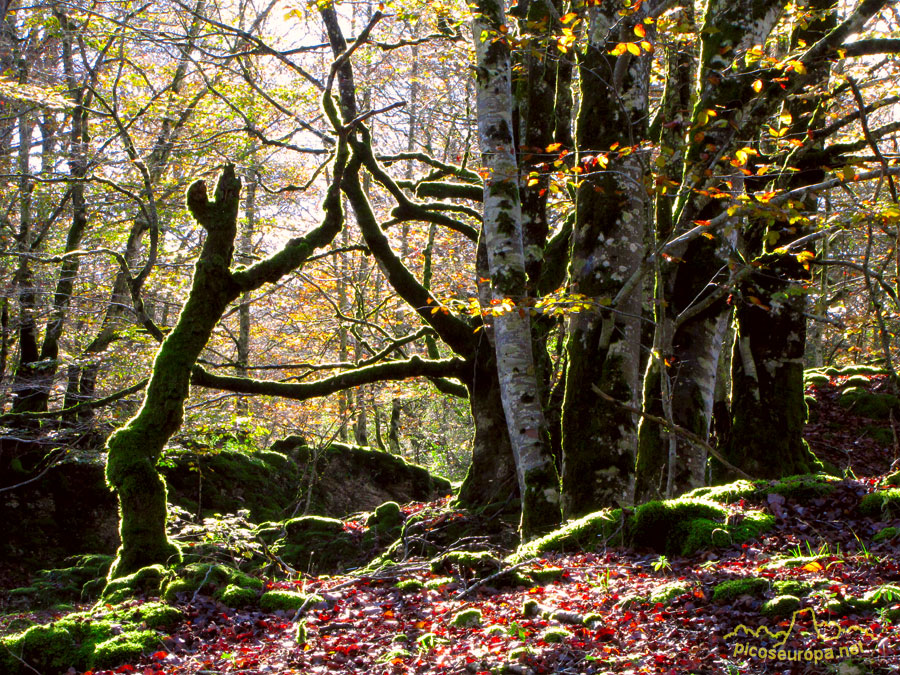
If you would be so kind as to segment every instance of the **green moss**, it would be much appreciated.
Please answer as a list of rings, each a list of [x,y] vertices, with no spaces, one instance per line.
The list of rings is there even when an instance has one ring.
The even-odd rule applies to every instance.
[[[447,585],[454,582],[454,579],[452,577],[443,576],[430,579],[425,582],[424,587],[429,590],[438,590]]]
[[[821,373],[809,373],[804,375],[804,384],[807,386],[813,385],[814,386],[824,386],[830,384],[830,377]]]
[[[306,516],[285,521],[282,527],[286,535],[272,546],[273,551],[289,564],[296,568],[311,572],[338,571],[350,563],[359,562],[362,552],[359,545],[351,533],[345,531],[343,522],[337,519],[314,516]]]
[[[598,511],[565,524],[562,528],[521,546],[507,561],[514,563],[524,561],[550,551],[557,551],[561,552],[579,550],[592,551],[604,546],[617,530],[621,531],[621,523],[622,513],[621,509]]]
[[[144,631],[134,631],[115,636],[96,645],[91,662],[92,667],[107,668],[134,661],[140,658],[143,653],[162,646],[160,642],[160,636],[154,631],[148,630]]]
[[[808,595],[814,589],[814,585],[810,582],[793,580],[784,580],[773,582],[773,590],[777,596],[786,595],[801,597]]]
[[[394,587],[403,592],[415,592],[421,590],[425,584],[421,581],[417,579],[406,579],[397,582]]]
[[[835,488],[835,484],[840,480],[832,476],[821,474],[806,474],[790,476],[773,481],[761,481],[757,482],[758,489],[766,493],[774,493],[787,497],[791,497],[799,500],[818,497],[830,494]]]
[[[878,532],[873,538],[874,541],[882,541],[891,539],[897,536],[900,531],[895,527],[886,527]]]
[[[871,378],[865,375],[860,374],[856,374],[848,377],[842,384],[842,389],[858,388],[867,388],[871,383]]]
[[[863,432],[866,437],[871,439],[882,446],[892,446],[894,441],[894,436],[893,432],[890,428],[868,425],[863,428]]]
[[[255,603],[259,594],[259,590],[252,588],[246,588],[233,584],[229,585],[217,591],[214,597],[229,607],[240,608]]]
[[[130,597],[141,595],[159,595],[160,590],[171,575],[162,565],[157,564],[142,568],[129,575],[110,580],[107,584],[102,595],[104,601],[114,605]]]
[[[296,610],[304,607],[308,609],[314,605],[323,601],[322,597],[317,595],[291,591],[275,590],[264,593],[260,599],[259,604],[260,608],[265,611],[286,610]]]
[[[459,628],[468,628],[480,626],[482,623],[482,613],[480,609],[476,608],[468,608],[456,613],[450,620],[450,625]]]
[[[549,644],[560,643],[564,642],[567,638],[571,637],[572,633],[565,629],[557,627],[551,627],[546,629],[540,634],[539,639],[544,642]]]
[[[888,420],[892,412],[898,412],[900,401],[895,395],[871,393],[859,387],[853,387],[842,391],[838,404],[858,415],[874,419]]]
[[[769,580],[762,578],[754,578],[750,577],[725,581],[718,584],[714,587],[712,597],[715,602],[729,602],[745,595],[760,597],[769,589],[770,585]]]
[[[180,609],[164,603],[158,602],[147,602],[136,607],[130,617],[131,620],[140,622],[152,629],[172,630],[183,618],[183,613]]]
[[[522,610],[522,614],[525,618],[536,616],[539,612],[539,605],[537,601],[532,598],[527,598],[523,603]]]
[[[683,496],[685,498],[702,498],[711,501],[721,503],[731,503],[750,496],[758,489],[757,484],[747,480],[739,480],[734,482],[723,485],[697,488]]]
[[[465,575],[485,576],[498,571],[501,567],[501,561],[488,551],[452,551],[433,561],[430,566],[433,573],[448,573],[455,570]]]
[[[800,607],[800,599],[795,596],[789,595],[780,595],[764,603],[760,610],[763,615],[769,617],[782,617],[790,615]]]
[[[891,488],[891,489],[874,492],[864,496],[860,502],[859,509],[862,514],[874,518],[900,513],[900,488]]]
[[[160,646],[161,637],[154,629],[172,629],[182,617],[180,610],[158,603],[145,603],[136,607],[110,607],[106,605],[96,611],[71,614],[50,624],[32,626],[22,633],[0,639],[0,667],[5,675],[23,675],[27,673],[62,673],[71,668],[78,670],[113,667],[122,663],[134,661],[147,651]]]
[[[693,552],[688,546],[700,546],[707,524],[699,524],[695,531],[692,522],[699,519],[709,521],[724,520],[727,514],[726,510],[718,504],[707,500],[685,498],[677,500],[648,502],[636,508],[630,524],[629,538],[635,545],[653,549],[658,552],[669,554],[679,553],[686,554]]]
[[[880,483],[881,486],[900,486],[900,471],[893,472],[895,473],[890,474],[883,479]]]
[[[561,579],[565,571],[563,568],[555,567],[543,567],[545,568],[533,569],[528,570],[528,576],[535,582],[542,585],[552,583]]]
[[[689,582],[675,581],[656,588],[650,595],[648,599],[650,603],[661,603],[665,605],[669,604],[675,599],[687,593],[692,589],[693,585]]]
[[[400,506],[396,502],[391,501],[381,504],[367,520],[367,526],[371,528],[373,527],[382,532],[388,532],[401,526],[403,519],[403,515]]]
[[[161,595],[162,599],[169,603],[173,603],[178,602],[181,595],[189,593],[193,594],[201,586],[201,582],[192,580],[179,578],[171,580],[166,586]]]
[[[593,624],[602,622],[606,620],[606,616],[600,613],[589,613],[584,616],[583,620],[583,624],[588,627],[591,627]]]

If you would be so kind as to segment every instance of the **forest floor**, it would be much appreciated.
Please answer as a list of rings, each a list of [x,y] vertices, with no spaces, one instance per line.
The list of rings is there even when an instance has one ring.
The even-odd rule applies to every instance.
[[[149,675],[233,673],[502,673],[779,673],[894,673],[900,670],[900,536],[875,538],[888,527],[900,528],[897,511],[867,518],[859,510],[861,497],[876,490],[896,458],[896,443],[881,446],[864,430],[873,423],[839,406],[836,382],[813,391],[819,402],[817,420],[808,426],[808,441],[820,457],[847,471],[827,495],[800,491],[797,495],[760,492],[733,505],[735,519],[744,511],[761,510],[775,516],[775,527],[757,539],[684,557],[668,557],[644,551],[613,547],[593,552],[550,553],[530,562],[531,568],[554,568],[555,579],[531,588],[501,585],[501,578],[483,583],[456,571],[435,573],[425,561],[410,560],[395,568],[364,575],[303,577],[296,580],[268,579],[267,587],[315,593],[324,600],[299,618],[296,612],[230,608],[201,594],[180,605],[185,617],[160,643],[157,652],[112,670],[94,670],[93,675],[134,672]],[[780,593],[800,599],[779,616],[764,613],[765,603]],[[25,619],[47,621],[53,614],[20,612],[2,617],[0,627]],[[397,580],[422,581],[404,590],[396,588]],[[720,583],[736,580],[747,582],[723,588]],[[305,639],[298,640],[298,622],[304,627]],[[883,386],[874,377],[871,388]]]

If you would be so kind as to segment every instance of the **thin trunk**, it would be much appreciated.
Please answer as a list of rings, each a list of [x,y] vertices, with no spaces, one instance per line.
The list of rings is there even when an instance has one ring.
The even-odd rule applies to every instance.
[[[522,503],[521,536],[525,539],[532,538],[555,526],[560,520],[559,481],[549,448],[549,437],[543,413],[533,360],[530,323],[526,302],[526,258],[523,248],[522,219],[515,146],[513,135],[510,48],[500,29],[506,22],[501,2],[484,0],[478,3],[479,14],[472,23],[478,71],[476,83],[479,137],[485,171],[483,228],[492,288],[492,302],[499,306],[511,302],[512,306],[494,316],[493,329],[501,398],[516,467]]]

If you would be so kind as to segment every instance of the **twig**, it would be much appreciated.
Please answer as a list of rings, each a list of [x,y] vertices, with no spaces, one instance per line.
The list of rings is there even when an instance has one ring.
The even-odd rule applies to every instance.
[[[473,584],[467,588],[460,591],[454,596],[455,601],[462,599],[473,593],[474,591],[500,577],[515,571],[520,568],[535,562],[539,558],[532,558],[507,568],[505,568]]]
[[[697,444],[706,449],[708,453],[730,470],[742,478],[752,480],[752,477],[726,460],[722,454],[707,442],[692,432],[682,427],[657,416],[647,413],[639,409],[619,401],[601,390],[597,386],[592,384],[592,390],[604,400],[614,403],[624,409],[667,428],[674,433],[682,436],[692,442]]]

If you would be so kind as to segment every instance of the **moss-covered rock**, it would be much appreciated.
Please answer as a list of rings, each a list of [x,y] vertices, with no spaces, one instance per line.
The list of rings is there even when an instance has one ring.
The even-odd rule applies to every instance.
[[[263,586],[262,580],[248,575],[236,569],[223,564],[203,563],[191,563],[171,576],[162,589],[162,597],[166,602],[173,603],[199,592],[214,596],[225,604],[237,607],[242,606],[247,598],[256,597]],[[239,594],[235,589],[240,589],[248,592]],[[226,590],[230,587],[235,588],[226,595]],[[231,599],[242,604],[232,604]]]
[[[770,582],[766,579],[749,577],[724,581],[716,585],[713,590],[712,599],[716,602],[731,602],[742,596],[762,597],[763,594],[768,591],[770,587]]]
[[[628,539],[636,545],[652,549],[662,553],[687,555],[706,545],[706,535],[716,529],[716,523],[725,520],[728,512],[720,505],[704,499],[683,498],[678,500],[660,501],[651,501],[636,508],[630,523]],[[711,540],[708,545],[716,545]]]
[[[445,576],[441,576],[426,580],[424,585],[425,589],[432,590],[439,590],[455,582],[452,577]]]
[[[458,612],[450,619],[450,625],[459,628],[466,628],[477,627],[482,624],[482,613],[480,609],[476,608],[468,608]]]
[[[286,562],[297,569],[313,573],[337,571],[349,564],[359,562],[363,553],[353,534],[346,531],[342,521],[336,519],[317,516],[304,516],[283,522],[284,537],[273,543],[272,550]]]
[[[308,609],[323,601],[322,597],[315,594],[308,594],[300,592],[283,590],[273,590],[264,593],[260,599],[259,604],[260,608],[265,611],[286,610],[297,610],[303,608]]]
[[[104,601],[113,604],[118,604],[130,597],[145,595],[150,596],[159,596],[161,590],[169,579],[174,575],[162,565],[152,565],[140,569],[129,575],[111,580],[107,583],[102,595]]]
[[[807,581],[791,580],[782,580],[773,582],[773,590],[777,596],[788,595],[799,597],[803,597],[810,594],[815,587],[813,583]]]
[[[229,607],[239,608],[254,604],[259,596],[259,590],[251,588],[244,588],[234,584],[229,585],[217,591],[214,597]]]
[[[897,536],[900,531],[895,527],[886,527],[878,532],[873,538],[873,541],[883,541],[892,539]]]
[[[872,393],[861,387],[852,387],[843,390],[839,399],[839,404],[855,414],[873,419],[888,420],[892,412],[896,415],[900,412],[900,399],[893,395],[889,394]]]
[[[573,634],[569,631],[560,627],[548,627],[539,635],[539,639],[544,642],[550,644],[562,643]]]
[[[389,532],[398,528],[402,525],[403,519],[403,515],[399,504],[393,501],[389,501],[379,505],[367,520],[367,527],[375,528],[381,532]]]
[[[416,579],[405,579],[397,582],[394,587],[400,591],[406,593],[412,593],[420,590],[424,587],[424,583],[420,580]]]
[[[677,500],[654,501],[638,506],[630,516],[624,515],[621,509],[601,511],[567,523],[560,529],[522,546],[507,561],[515,564],[549,551],[593,550],[602,545],[624,543],[646,548],[668,555],[689,555],[699,550],[731,545],[757,536],[774,525],[774,517],[760,512],[749,512],[732,519],[728,519],[728,512],[722,505],[705,496],[697,497],[698,490]],[[723,501],[749,490],[749,485],[735,484],[732,488],[714,493]]]
[[[303,499],[309,499],[310,512],[335,517],[341,517],[360,511],[370,511],[387,502],[429,501],[450,494],[452,487],[447,479],[431,474],[422,467],[412,464],[397,456],[364,447],[334,442],[324,448],[310,447],[303,438],[293,436],[274,443],[270,449],[285,455],[315,478],[306,484],[311,494],[304,494]]]
[[[684,495],[685,498],[701,498],[720,503],[732,503],[748,497],[754,494],[758,488],[757,483],[746,480],[739,480],[734,482],[723,485],[715,486],[709,486],[697,488]]]
[[[548,566],[541,568],[532,568],[527,570],[527,576],[534,582],[541,585],[548,584],[558,581],[562,578],[565,572],[564,568]]]
[[[73,669],[109,668],[136,660],[144,653],[158,647],[163,636],[157,630],[171,631],[183,617],[178,609],[159,603],[145,603],[131,607],[104,607],[88,612],[71,614],[50,624],[32,626],[23,632],[0,639],[0,671],[6,675],[22,675],[36,672],[52,675]]]
[[[647,599],[651,603],[660,603],[668,606],[673,600],[691,591],[694,585],[689,582],[679,581],[675,581],[663,585],[653,590]]]
[[[763,615],[769,617],[781,617],[788,616],[798,609],[801,604],[800,599],[792,595],[780,595],[764,603],[760,610]]]
[[[113,558],[111,555],[89,554],[72,557],[66,561],[72,564],[66,567],[37,571],[30,586],[11,590],[9,594],[13,606],[22,605],[32,609],[37,609],[59,605],[59,603],[92,601],[99,596],[106,584],[105,578]]]
[[[800,500],[823,496],[831,493],[835,488],[835,484],[840,481],[836,477],[824,474],[805,474],[782,478],[775,481],[758,481],[757,486],[760,491],[767,494],[774,493],[789,498]]]
[[[877,491],[866,495],[860,501],[859,509],[862,514],[874,518],[878,518],[895,515],[900,513],[900,488],[892,488],[890,489]]]

